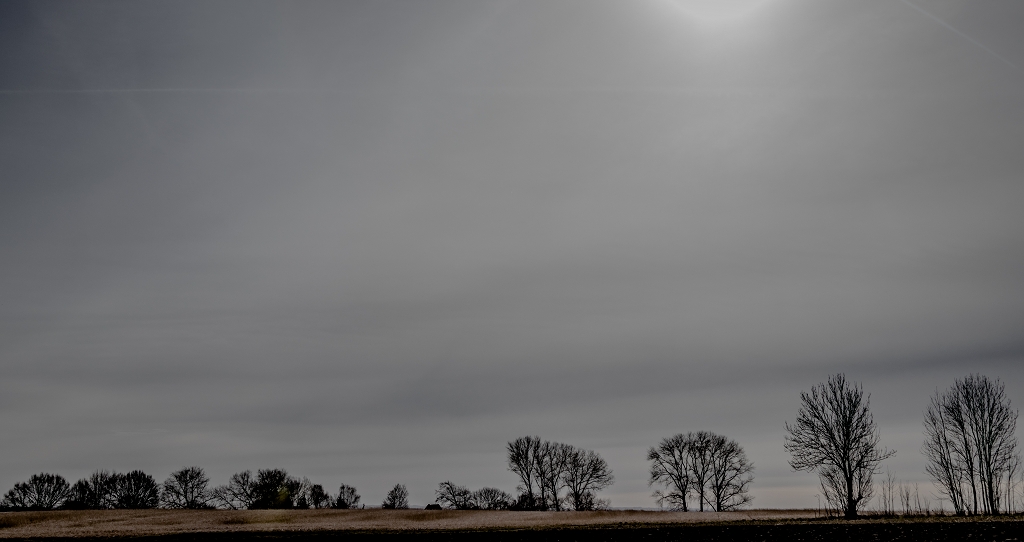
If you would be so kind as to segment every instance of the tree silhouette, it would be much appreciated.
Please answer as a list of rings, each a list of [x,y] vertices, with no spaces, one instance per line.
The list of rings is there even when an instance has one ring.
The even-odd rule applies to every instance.
[[[403,484],[396,484],[387,494],[382,504],[381,508],[386,509],[406,509],[409,507],[408,502],[408,492],[406,488]]]
[[[255,481],[250,470],[247,470],[242,472],[234,474],[229,478],[228,484],[216,487],[212,492],[213,497],[213,501],[223,508],[234,509],[249,509],[257,497],[254,489]]]
[[[158,486],[154,478],[140,470],[136,470],[123,474],[117,473],[112,476],[112,489],[111,494],[114,508],[125,509],[143,509],[156,508],[159,503],[159,491]]]
[[[180,469],[172,473],[163,483],[160,499],[163,506],[167,508],[190,509],[196,509],[209,508],[212,496],[208,488],[209,480],[202,468],[195,466]]]
[[[649,474],[649,485],[662,484],[665,489],[659,489],[652,493],[660,507],[668,504],[669,509],[688,511],[688,502],[692,484],[690,441],[686,435],[678,434],[664,439],[656,446],[649,449],[646,457],[651,463]]]
[[[504,510],[509,508],[512,504],[512,497],[507,493],[499,489],[491,487],[485,487],[472,493],[472,499],[477,508],[488,510]]]
[[[61,507],[71,494],[70,485],[62,476],[56,474],[40,473],[31,476],[27,482],[19,482],[3,496],[3,503],[5,507],[23,510],[51,510]]]
[[[328,508],[332,506],[332,499],[329,493],[325,490],[321,484],[311,484],[308,489],[307,494],[307,498],[310,506],[315,509]]]
[[[1008,502],[1013,492],[1010,480],[1020,461],[1015,434],[1017,411],[1012,409],[1003,384],[997,379],[993,381],[982,375],[970,375],[955,382],[943,395],[936,391],[925,414],[925,440],[923,451],[928,461],[926,469],[942,492],[950,499],[955,512],[959,514],[1000,513],[1004,484]]]
[[[71,493],[64,507],[71,509],[105,509],[114,507],[113,494],[114,475],[105,470],[97,470],[87,478],[79,479],[71,488]]]
[[[343,509],[355,508],[358,504],[360,500],[360,495],[356,492],[356,488],[345,484],[343,484],[339,487],[339,491],[334,502],[334,508]]]
[[[260,469],[251,487],[253,497],[249,509],[284,509],[296,507],[297,501],[304,494],[305,485],[302,481],[292,477],[283,469]]]
[[[567,490],[566,501],[574,510],[591,510],[604,507],[604,502],[596,498],[596,492],[606,488],[612,484],[614,480],[611,470],[604,459],[594,451],[572,448],[566,457],[562,479]]]
[[[449,481],[446,481],[439,484],[438,488],[435,492],[436,497],[434,501],[444,508],[462,510],[477,508],[477,506],[473,499],[473,493],[464,486],[458,486]]]
[[[690,498],[696,498],[699,510],[703,511],[706,504],[717,512],[734,509],[750,502],[749,485],[752,481],[753,465],[748,461],[742,448],[735,442],[721,435],[705,431],[685,433],[663,439],[659,445],[648,449],[647,459],[651,461],[649,484],[664,486],[653,493],[660,507],[668,504],[669,508],[687,511]]]
[[[796,470],[817,471],[824,495],[833,509],[842,510],[847,519],[856,518],[859,509],[866,505],[872,494],[872,477],[877,472],[879,463],[896,452],[879,448],[879,433],[870,411],[870,397],[865,395],[860,384],[850,384],[842,373],[829,377],[828,382],[813,386],[810,393],[801,392],[801,405],[794,425],[786,424],[787,435],[785,447],[791,455],[790,466]]]

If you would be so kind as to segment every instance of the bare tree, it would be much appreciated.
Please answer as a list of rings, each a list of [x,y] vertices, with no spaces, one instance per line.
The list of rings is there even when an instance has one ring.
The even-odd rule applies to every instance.
[[[156,508],[159,503],[159,486],[154,478],[140,470],[135,470],[125,474],[115,473],[112,478],[112,493],[113,507],[121,509],[143,509]]]
[[[188,509],[201,509],[210,507],[211,494],[208,488],[209,480],[203,469],[197,466],[193,466],[180,469],[172,473],[163,483],[160,499],[163,506],[167,508]]]
[[[536,436],[526,436],[507,443],[508,460],[507,461],[508,469],[519,477],[520,481],[518,489],[521,495],[517,504],[520,508],[533,509],[537,507],[537,491],[540,485],[536,479],[537,465],[540,456],[541,440]]]
[[[213,491],[213,499],[221,508],[238,509],[246,509],[250,508],[256,498],[255,485],[255,480],[250,469],[240,473],[236,473],[229,478],[228,484],[216,487]]]
[[[51,510],[61,507],[70,496],[71,488],[67,481],[61,476],[56,474],[40,473],[31,476],[27,482],[19,482],[3,496],[3,505],[14,509],[31,510]]]
[[[396,484],[387,494],[382,504],[381,508],[386,509],[406,509],[409,507],[408,500],[408,491],[403,484]]]
[[[310,506],[315,509],[331,508],[332,504],[332,499],[330,495],[321,484],[309,484],[307,492],[307,499]]]
[[[1013,514],[1017,512],[1017,501],[1016,497],[1018,482],[1017,475],[1020,470],[1021,464],[1021,459],[1019,455],[1014,455],[1006,471],[1006,481],[1005,485],[1006,497],[1006,502],[1004,507],[1005,513]]]
[[[252,499],[249,505],[249,509],[284,509],[296,507],[299,500],[303,497],[308,484],[308,480],[301,480],[288,475],[284,469],[262,469],[258,471],[251,487]]]
[[[334,508],[341,509],[346,509],[355,508],[358,504],[360,500],[360,495],[356,492],[356,488],[345,484],[343,484],[339,487],[339,491],[334,501]]]
[[[527,436],[508,443],[508,468],[521,479],[518,488],[521,493],[519,499],[511,507],[523,510],[563,510],[563,504],[579,509],[589,509],[605,505],[604,501],[596,499],[595,492],[608,486],[612,481],[611,472],[604,461],[594,452],[579,449],[567,444],[549,441],[542,441],[539,437]],[[571,484],[574,488],[565,497],[560,493]]]
[[[842,510],[846,518],[856,518],[859,510],[869,502],[873,490],[872,477],[877,471],[880,462],[892,456],[895,452],[879,448],[879,433],[870,411],[870,399],[859,384],[850,384],[842,373],[829,377],[828,382],[812,387],[811,393],[801,392],[801,405],[794,425],[786,424],[787,435],[785,447],[791,455],[790,466],[796,470],[818,471],[823,493],[833,507]]]
[[[710,441],[711,475],[708,481],[708,489],[709,501],[716,511],[720,512],[735,509],[750,503],[753,499],[749,494],[749,486],[753,480],[753,464],[749,462],[742,447],[734,441],[720,435],[711,435]]]
[[[564,485],[564,474],[569,456],[572,452],[572,446],[556,442],[544,441],[540,447],[538,459],[535,463],[535,474],[538,481],[540,490],[538,498],[539,509],[545,510],[552,509],[558,511],[562,509],[562,500],[560,496],[560,491]]]
[[[107,470],[98,470],[88,477],[79,480],[71,486],[70,496],[63,507],[71,509],[106,509],[114,506],[112,494],[113,490],[114,475]]]
[[[647,459],[651,461],[649,485],[661,484],[665,489],[659,489],[652,493],[660,507],[667,503],[670,509],[688,511],[688,499],[691,489],[691,464],[689,447],[690,443],[686,435],[678,434],[664,439],[658,445],[648,450]]]
[[[436,497],[435,502],[445,508],[461,510],[476,508],[476,505],[473,499],[473,494],[469,489],[464,486],[458,486],[449,481],[446,481],[439,484],[439,488],[435,491]]]
[[[1008,505],[1012,489],[1012,476],[1019,462],[1015,432],[1018,412],[1012,409],[1003,384],[997,379],[993,381],[982,375],[970,375],[958,381],[944,394],[935,393],[924,416],[925,440],[923,451],[929,462],[927,471],[940,491],[949,498],[957,514],[999,513],[1006,495]]]
[[[692,488],[697,497],[699,510],[703,512],[705,502],[711,503],[707,494],[708,484],[711,477],[714,449],[715,435],[704,430],[686,435],[689,442],[687,449],[689,454],[690,480]]]
[[[897,480],[892,472],[887,469],[885,478],[880,483],[880,509],[883,514],[887,516],[895,515],[895,505],[898,488]]]
[[[602,507],[602,501],[596,498],[596,492],[605,489],[613,483],[614,477],[605,460],[594,451],[570,448],[566,457],[563,478],[564,484],[567,489],[566,502],[575,510],[591,510]]]
[[[662,485],[663,489],[656,490],[653,495],[660,506],[668,504],[670,508],[684,511],[688,510],[691,496],[697,499],[699,510],[703,511],[706,504],[717,511],[731,510],[749,503],[752,499],[749,495],[749,486],[753,479],[753,465],[748,461],[742,448],[736,442],[717,434],[705,431],[698,431],[665,438],[658,446],[650,448],[646,457],[651,463],[649,485]]]
[[[512,504],[512,497],[507,493],[499,489],[491,487],[485,487],[472,493],[472,499],[477,508],[487,510],[504,510],[509,508]]]

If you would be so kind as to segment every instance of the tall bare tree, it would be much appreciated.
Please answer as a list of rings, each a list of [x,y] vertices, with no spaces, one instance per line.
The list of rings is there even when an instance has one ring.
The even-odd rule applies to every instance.
[[[957,514],[999,513],[1005,498],[1009,505],[1012,492],[1012,479],[1020,461],[1015,433],[1018,412],[1012,409],[1003,382],[975,374],[956,381],[946,393],[935,393],[924,416],[925,440],[923,451],[929,462],[926,468],[941,492],[948,496]]]
[[[690,479],[693,490],[697,497],[699,511],[704,511],[705,502],[711,502],[707,494],[708,485],[712,471],[715,440],[716,435],[706,431],[699,431],[687,435],[689,442],[687,449],[690,457],[689,465],[691,470],[691,475]]]
[[[688,502],[692,484],[691,463],[689,446],[691,442],[686,435],[678,434],[664,439],[656,446],[649,449],[646,458],[651,461],[649,485],[659,484],[665,488],[656,490],[653,495],[660,507],[667,504],[670,509],[688,511]]]
[[[539,490],[538,503],[541,510],[554,510],[558,511],[562,509],[562,500],[559,493],[564,486],[564,475],[568,459],[572,451],[572,447],[563,443],[544,441],[541,445],[537,461],[535,465],[535,474],[539,484]]]
[[[752,498],[749,494],[749,486],[753,480],[753,464],[749,462],[742,447],[736,442],[720,435],[712,435],[711,442],[711,475],[708,481],[708,491],[709,501],[716,511],[720,512],[734,509],[745,505],[751,502]]]
[[[611,470],[604,459],[594,451],[575,448],[571,448],[566,458],[563,479],[567,491],[566,500],[567,504],[575,510],[591,510],[601,507],[603,503],[596,496],[596,492],[606,488],[612,484],[614,480]]]
[[[208,508],[212,497],[208,488],[209,480],[202,468],[195,466],[180,469],[172,473],[163,483],[160,499],[162,505],[167,508],[194,509]]]
[[[879,433],[870,410],[870,397],[864,393],[861,385],[848,382],[843,374],[830,376],[827,382],[813,387],[810,393],[802,392],[796,423],[786,423],[787,434],[785,448],[791,455],[790,466],[796,470],[817,471],[823,492],[832,507],[843,511],[845,518],[856,518],[859,510],[868,503],[872,494],[872,478],[881,462],[896,453],[879,447]]]
[[[562,510],[564,505],[576,509],[591,509],[606,503],[596,498],[596,492],[607,487],[613,480],[611,473],[603,459],[596,453],[559,442],[543,441],[538,437],[528,436],[508,442],[508,468],[520,478],[518,489],[522,493],[513,507],[517,509],[542,510]],[[568,494],[562,496],[562,490],[568,488]]]
[[[518,505],[522,508],[531,509],[536,507],[537,495],[535,491],[539,490],[539,484],[536,479],[537,465],[540,456],[541,440],[538,436],[525,436],[509,442],[507,446],[508,460],[507,459],[508,469],[519,477],[520,481],[518,489],[521,495]]]
[[[717,511],[731,510],[750,502],[749,486],[753,479],[753,465],[748,461],[742,448],[735,442],[721,435],[705,431],[698,431],[665,438],[658,446],[650,448],[646,457],[651,461],[649,485],[662,485],[662,489],[656,490],[653,495],[661,507],[668,503],[670,508],[687,511],[691,497],[696,499],[699,510],[703,511],[706,505]]]

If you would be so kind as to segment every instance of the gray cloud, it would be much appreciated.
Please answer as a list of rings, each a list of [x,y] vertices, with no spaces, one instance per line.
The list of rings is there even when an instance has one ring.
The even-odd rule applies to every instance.
[[[757,506],[814,506],[815,479],[789,471],[782,446],[782,423],[794,414],[799,392],[838,370],[866,383],[898,476],[924,482],[919,416],[929,394],[971,370],[1002,378],[1019,405],[1024,314],[1021,157],[1024,42],[1011,22],[1023,15],[1016,2],[912,2],[847,2],[734,0],[734,12],[694,0],[652,0],[632,3],[568,2],[6,3],[0,18],[0,151],[6,173],[0,187],[0,365],[0,429],[5,435],[0,487],[45,469],[80,477],[95,468],[147,468],[158,477],[186,463],[202,463],[219,482],[237,470],[280,465],[328,484],[355,483],[371,504],[401,480],[423,504],[441,479],[514,489],[501,454],[505,441],[529,432],[594,448],[608,458],[618,480],[609,493],[615,506],[651,506],[642,451],[665,435],[696,429],[718,430],[743,443],[758,468]]]

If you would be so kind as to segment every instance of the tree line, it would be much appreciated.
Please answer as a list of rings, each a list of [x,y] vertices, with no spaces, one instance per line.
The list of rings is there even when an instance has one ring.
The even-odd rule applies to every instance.
[[[44,473],[34,475],[27,481],[18,483],[3,496],[0,507],[7,510],[100,509],[147,509],[160,507],[174,509],[269,509],[292,508],[355,508],[361,500],[354,487],[342,484],[336,494],[330,494],[319,484],[313,484],[307,478],[297,479],[281,469],[263,469],[254,474],[248,470],[231,476],[228,484],[211,488],[204,469],[194,466],[174,471],[161,485],[150,475],[138,469],[124,474],[101,470],[72,484],[60,475]]]
[[[40,473],[14,485],[0,501],[0,510],[175,508],[185,509],[356,508],[361,500],[354,487],[342,484],[336,494],[304,478],[295,478],[282,469],[247,470],[230,476],[227,484],[211,488],[203,468],[192,466],[175,471],[161,484],[140,470],[123,473],[99,471],[72,484],[57,474]],[[1015,507],[1016,486],[1024,480],[1015,432],[1018,412],[1012,409],[1002,381],[975,374],[959,379],[945,392],[936,391],[925,411],[923,453],[927,460],[926,472],[957,515],[996,514]],[[872,500],[881,463],[896,453],[880,446],[880,434],[870,410],[870,397],[861,386],[838,374],[802,393],[795,423],[785,423],[785,445],[793,470],[816,472],[827,510],[854,519]],[[489,486],[475,491],[448,481],[440,483],[430,508],[504,510],[594,510],[607,508],[610,502],[597,494],[614,483],[613,471],[597,452],[525,435],[507,443],[507,468],[519,478],[516,496]],[[656,489],[652,495],[659,506],[677,510],[733,510],[749,504],[754,465],[737,442],[707,430],[669,436],[646,452],[650,466],[648,484]],[[896,486],[891,472],[880,485],[882,512],[891,513],[898,498],[905,510],[923,509],[916,486],[912,498],[909,486]],[[397,483],[381,502],[381,509],[408,509],[408,489]]]
[[[1003,383],[977,373],[958,380],[945,392],[936,391],[925,411],[923,452],[927,462],[926,470],[941,493],[949,499],[955,513],[960,515],[997,514],[1014,505],[1015,479],[1020,470],[1020,457],[1015,431],[1018,412],[1012,409]],[[848,518],[854,518],[870,503],[875,487],[873,476],[879,474],[879,464],[896,453],[880,446],[879,431],[870,411],[870,398],[859,384],[850,382],[840,373],[802,394],[795,424],[786,424],[785,448],[791,453],[791,468],[817,473],[827,508]],[[881,485],[882,510],[891,511],[894,507],[894,481],[891,475]],[[898,496],[906,510],[913,509],[909,487],[901,486]],[[920,499],[916,497],[917,509],[921,510]]]

